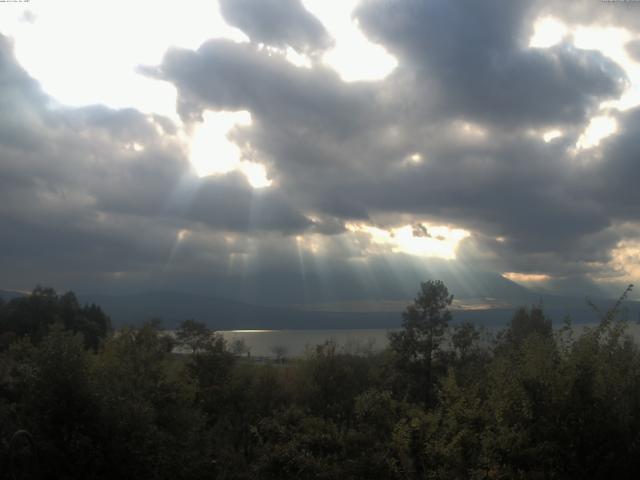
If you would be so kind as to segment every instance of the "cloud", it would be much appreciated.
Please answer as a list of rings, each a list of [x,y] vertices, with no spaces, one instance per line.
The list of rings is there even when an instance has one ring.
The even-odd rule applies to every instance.
[[[610,236],[619,217],[592,196],[583,179],[594,171],[574,159],[571,152],[579,135],[604,100],[618,98],[628,82],[621,68],[598,52],[582,50],[566,43],[547,49],[530,49],[526,43],[538,11],[527,4],[419,2],[382,2],[368,1],[355,14],[365,32],[396,55],[400,63],[397,71],[382,82],[345,84],[327,69],[300,70],[250,45],[237,45],[211,40],[196,51],[172,50],[151,74],[177,85],[183,119],[196,119],[204,109],[249,109],[255,124],[235,131],[232,138],[256,159],[269,165],[270,174],[304,211],[346,219],[363,219],[373,222],[394,215],[411,224],[424,218],[459,226],[487,238],[504,237],[504,243],[491,246],[524,271],[544,256],[549,270],[576,269],[577,264],[605,258],[615,239],[603,245],[587,241],[606,231]],[[549,126],[563,129],[564,136],[548,143],[531,131]],[[421,162],[404,161],[418,152]],[[581,252],[575,260],[567,257],[566,252]]]
[[[317,52],[327,47],[327,33],[299,2],[222,2],[223,15],[250,35],[252,44],[210,39],[197,49],[170,48],[159,65],[142,67],[144,74],[176,85],[182,127],[163,117],[103,107],[67,108],[53,103],[15,62],[6,39],[0,42],[0,149],[0,220],[9,228],[0,233],[0,258],[10,266],[0,279],[33,278],[55,271],[70,282],[103,288],[148,286],[189,289],[263,302],[317,301],[374,297],[410,298],[420,278],[447,277],[460,292],[477,293],[487,271],[550,275],[560,285],[619,275],[620,245],[637,235],[638,136],[640,109],[601,112],[601,103],[620,97],[629,80],[615,63],[598,52],[579,49],[568,40],[547,50],[527,47],[534,20],[553,7],[546,3],[365,1],[354,14],[364,32],[398,58],[398,67],[382,81],[344,83],[336,72],[316,62],[311,69],[298,68],[257,43]],[[255,191],[237,171],[198,179],[189,162],[184,133],[199,123],[205,111],[250,111],[253,123],[233,128],[228,137],[239,147],[242,160],[264,164],[273,186]],[[388,230],[408,226],[417,237],[432,235],[432,225],[445,225],[471,232],[459,245],[457,261],[421,259],[376,244],[370,234],[345,229],[353,221]],[[595,114],[614,116],[620,128],[591,149],[576,149],[576,143]],[[554,128],[563,134],[546,143],[544,133]]]
[[[418,237],[424,237],[431,238],[431,234],[429,233],[427,228],[422,224],[418,223],[417,223],[412,226],[412,232],[413,236]]]
[[[630,55],[636,62],[640,61],[640,40],[634,40],[627,43],[626,46],[627,51]]]
[[[300,0],[220,0],[221,12],[226,21],[242,30],[256,43],[261,43],[280,48],[292,47],[299,52],[310,52],[327,49],[332,43],[330,36],[318,19],[305,9]]]
[[[202,179],[196,184],[192,200],[187,204],[187,209],[184,213],[185,217],[197,220],[214,229],[225,229],[237,232],[245,232],[249,233],[261,230],[274,230],[287,234],[302,232],[312,225],[311,221],[293,207],[281,193],[274,189],[253,190],[243,175],[236,173],[231,173],[223,176],[213,176]]]
[[[604,1],[595,3],[588,0],[578,0],[566,3],[560,7],[557,2],[550,0],[539,0],[534,3],[536,12],[541,16],[551,15],[567,22],[576,24],[623,28],[636,31],[640,28],[640,16],[638,16],[638,5],[633,1]]]
[[[640,197],[638,193],[637,183],[640,173],[640,166],[637,159],[640,154],[640,145],[638,141],[640,133],[640,106],[615,115],[619,129],[616,134],[601,141],[599,149],[592,153],[588,158],[589,163],[586,169],[588,174],[582,182],[585,193],[596,202],[602,205],[610,215],[623,221],[635,222],[640,221],[640,213],[636,207]]]
[[[100,106],[69,108],[57,104],[44,94],[37,83],[16,64],[10,43],[0,37],[0,149],[3,153],[0,165],[0,217],[3,227],[0,236],[0,258],[5,267],[1,280],[7,284],[43,282],[50,278],[73,278],[82,285],[82,279],[97,278],[117,272],[153,272],[163,268],[181,231],[203,229],[223,235],[227,232],[259,233],[276,230],[279,235],[304,231],[313,224],[277,190],[254,191],[243,176],[234,173],[199,179],[191,167],[184,144],[171,120],[153,115],[145,115],[133,109],[116,110]]]
[[[352,133],[353,129],[367,122],[366,116],[371,111],[366,107],[373,94],[372,88],[354,87],[343,83],[335,72],[322,67],[317,67],[311,70],[297,68],[280,56],[272,55],[251,44],[239,44],[224,40],[210,40],[195,51],[175,48],[168,51],[159,67],[147,67],[144,71],[154,77],[174,83],[179,89],[178,107],[183,120],[198,119],[204,109],[225,110],[250,110],[253,118],[263,119],[288,125],[296,125],[301,129],[322,132],[328,130],[346,137]]]
[[[400,61],[399,76],[406,76],[413,87],[408,94],[418,98],[422,96],[439,110],[436,114],[457,114],[476,121],[489,122],[508,128],[584,121],[603,99],[618,97],[625,86],[625,77],[621,69],[598,52],[579,50],[565,43],[549,49],[530,49],[527,42],[534,16],[529,2],[511,2],[507,5],[499,1],[482,2],[464,1],[455,3],[438,1],[423,2],[409,1],[370,0],[361,5],[355,14],[365,32],[374,40],[385,45]]]

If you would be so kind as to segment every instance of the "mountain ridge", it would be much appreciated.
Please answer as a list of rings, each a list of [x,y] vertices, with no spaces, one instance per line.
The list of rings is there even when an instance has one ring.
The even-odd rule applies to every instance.
[[[111,319],[116,328],[128,325],[136,326],[155,318],[161,320],[164,328],[175,328],[183,320],[191,318],[200,321],[217,330],[256,329],[344,329],[397,328],[401,326],[403,309],[413,300],[394,300],[339,302],[320,304],[262,305],[194,293],[160,290],[117,295],[101,293],[77,294],[80,304],[93,303],[100,306]],[[469,299],[454,303],[452,310],[454,321],[467,321],[487,325],[506,325],[516,308],[523,305],[542,304],[547,314],[558,324],[569,315],[575,323],[589,323],[597,320],[595,313],[584,299],[537,293],[523,287],[515,291],[520,294],[510,297]],[[640,318],[640,302],[627,301],[624,306],[630,319]],[[22,291],[0,290],[0,298],[7,300],[25,295]],[[614,304],[614,299],[593,299],[602,312]]]

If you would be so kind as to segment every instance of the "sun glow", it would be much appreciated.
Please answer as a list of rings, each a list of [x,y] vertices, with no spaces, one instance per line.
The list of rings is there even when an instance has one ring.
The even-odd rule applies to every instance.
[[[379,80],[384,78],[394,70],[398,64],[397,60],[381,46],[370,42],[360,29],[357,21],[352,19],[352,13],[359,2],[355,0],[329,1],[322,0],[303,0],[304,7],[315,15],[323,24],[335,41],[335,46],[323,56],[323,62],[337,71],[344,82]]]
[[[592,118],[589,124],[583,133],[579,138],[576,144],[576,149],[588,149],[599,145],[601,140],[613,134],[617,131],[617,123],[615,119],[607,116],[601,116]]]
[[[244,161],[240,163],[239,169],[246,177],[251,186],[256,189],[268,187],[272,185],[273,181],[268,178],[265,166],[261,164],[253,162]]]
[[[80,106],[100,103],[115,108],[132,107],[146,113],[154,112],[177,120],[176,110],[176,91],[172,84],[152,79],[137,72],[138,65],[156,65],[170,46],[196,49],[208,38],[222,37],[241,42],[249,40],[242,32],[226,24],[218,10],[217,2],[206,0],[185,0],[181,2],[159,2],[152,0],[89,2],[82,0],[59,0],[55,2],[3,3],[0,19],[0,31],[14,39],[16,56],[21,65],[42,84],[44,90],[63,105]],[[52,57],[56,65],[52,69]]]
[[[251,124],[251,115],[248,111],[228,112],[220,112],[206,111],[203,115],[203,122],[195,128],[191,144],[190,160],[196,171],[200,177],[216,174],[227,173],[239,167],[241,155],[240,149],[226,137],[236,125],[247,126]]]
[[[414,153],[409,156],[409,160],[414,163],[421,163],[423,160],[423,158],[421,154],[419,153]]]
[[[206,111],[203,115],[203,122],[197,126],[194,130],[190,146],[190,160],[198,176],[203,177],[218,174],[223,174],[236,170],[242,171],[253,188],[263,188],[271,185],[272,181],[267,178],[267,173],[264,165],[255,162],[243,161],[240,148],[227,137],[234,128],[241,126],[250,126],[253,122],[249,111],[240,111],[232,112],[222,111],[218,112]]]
[[[376,246],[390,249],[393,253],[405,253],[416,256],[449,259],[455,259],[457,248],[461,240],[471,235],[467,230],[456,229],[445,226],[438,226],[422,223],[411,225],[406,225],[396,228],[384,229],[370,225],[352,223],[345,225],[347,229],[353,232],[361,232],[369,235],[372,243]]]
[[[567,35],[569,30],[565,24],[552,17],[544,17],[536,20],[534,24],[534,31],[529,43],[529,48],[548,48],[559,43]]]
[[[547,143],[551,142],[553,140],[562,136],[563,136],[563,132],[561,130],[555,129],[554,130],[550,130],[544,133],[543,136],[543,140]]]

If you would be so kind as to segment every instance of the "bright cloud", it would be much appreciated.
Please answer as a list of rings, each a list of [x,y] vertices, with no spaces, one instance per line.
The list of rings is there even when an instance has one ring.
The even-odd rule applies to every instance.
[[[559,43],[567,35],[569,30],[565,24],[552,17],[545,17],[536,20],[534,24],[534,31],[529,43],[529,47],[534,48],[548,48]]]
[[[215,2],[204,0],[189,0],[178,2],[159,2],[151,0],[92,2],[80,0],[62,0],[54,2],[33,2],[16,5],[7,15],[5,3],[0,21],[0,32],[14,37],[16,55],[22,66],[41,83],[46,92],[63,104],[76,106],[100,103],[116,108],[134,107],[144,112],[159,113],[175,119],[176,90],[172,85],[152,79],[137,73],[137,66],[158,64],[169,46],[195,48],[211,37],[229,38],[236,41],[246,41],[246,36],[223,21]],[[23,21],[25,11],[31,12],[34,22]]]
[[[224,0],[226,24],[215,0],[174,2],[128,1],[33,0],[24,4],[2,3],[0,32],[13,40],[0,37],[0,77],[6,87],[0,94],[0,219],[7,227],[0,241],[5,278],[45,281],[61,269],[98,276],[116,271],[119,281],[170,263],[165,272],[196,285],[215,285],[234,294],[242,289],[229,278],[255,279],[261,293],[268,287],[288,292],[269,273],[298,289],[300,272],[328,296],[363,285],[375,293],[407,280],[410,294],[419,280],[451,270],[464,280],[464,271],[487,272],[536,287],[575,275],[600,279],[637,278],[637,243],[620,224],[637,221],[638,135],[640,115],[640,44],[633,23],[607,17],[596,28],[600,5],[588,17],[561,14],[560,7],[514,2],[503,5],[468,2],[463,10],[451,2],[289,0],[278,2]],[[55,253],[47,262],[37,256],[50,250]],[[441,273],[428,269],[443,264]]]
[[[556,129],[545,132],[543,135],[543,138],[546,143],[548,143],[557,138],[561,137],[564,133],[560,130]]]
[[[322,0],[304,0],[303,2],[306,8],[318,17],[335,40],[335,47],[326,53],[323,58],[324,63],[336,70],[344,81],[381,80],[397,67],[397,60],[386,51],[382,46],[374,44],[368,40],[362,32],[357,22],[350,17],[359,2],[355,0],[330,1]]]
[[[617,123],[615,119],[607,116],[601,116],[592,118],[584,133],[580,136],[576,144],[576,148],[581,149],[588,149],[598,145],[601,140],[613,134],[617,131]]]
[[[263,188],[271,185],[272,181],[267,178],[267,173],[264,165],[249,161],[243,161],[240,148],[227,137],[233,128],[240,126],[248,126],[252,124],[251,112],[245,111],[228,112],[224,111],[217,112],[207,111],[203,113],[203,122],[195,126],[190,145],[190,160],[199,177],[203,177],[211,175],[228,173],[234,170],[239,170],[244,174],[251,185],[255,188]]]
[[[238,168],[241,160],[241,153],[239,148],[227,138],[228,133],[237,125],[250,125],[252,121],[250,113],[246,111],[232,112],[220,112],[206,111],[203,115],[203,122],[196,126],[192,137],[190,159],[199,176],[205,176],[222,173],[226,173]]]
[[[528,283],[534,283],[547,281],[551,279],[550,275],[544,274],[523,273],[515,272],[505,272],[501,274],[506,278],[514,282],[527,284]]]
[[[418,256],[451,260],[456,258],[456,252],[459,242],[470,235],[468,231],[442,226],[436,226],[422,223],[414,225],[405,225],[397,228],[385,229],[365,224],[352,223],[347,225],[347,229],[353,232],[361,232],[369,235],[373,244],[388,248],[393,252],[404,253]]]

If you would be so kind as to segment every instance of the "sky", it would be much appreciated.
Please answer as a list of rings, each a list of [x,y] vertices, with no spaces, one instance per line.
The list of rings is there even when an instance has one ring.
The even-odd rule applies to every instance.
[[[318,303],[368,299],[389,300],[413,297],[420,280],[453,278],[458,296],[483,296],[488,278],[509,280],[535,290],[571,295],[616,294],[640,278],[640,3],[590,0],[565,3],[543,0],[529,2],[416,0],[184,0],[180,2],[125,1],[34,0],[0,5],[0,289],[31,290],[37,283],[89,293],[179,290],[260,303]]]

